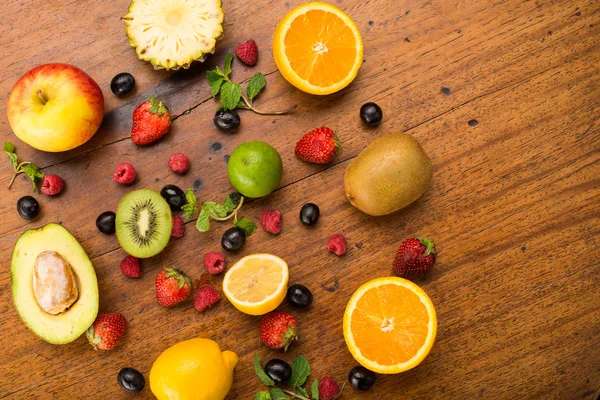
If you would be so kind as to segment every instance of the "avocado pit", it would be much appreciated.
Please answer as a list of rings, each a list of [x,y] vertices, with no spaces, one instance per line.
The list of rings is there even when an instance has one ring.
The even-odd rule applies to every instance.
[[[44,251],[37,256],[35,263],[33,274],[33,290],[35,298],[39,306],[48,314],[57,315],[66,310],[74,304],[78,298],[79,293],[75,276],[71,266],[60,254],[54,251]]]

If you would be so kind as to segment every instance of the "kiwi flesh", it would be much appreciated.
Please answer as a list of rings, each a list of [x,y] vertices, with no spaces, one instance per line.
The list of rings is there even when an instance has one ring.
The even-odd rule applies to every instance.
[[[129,254],[138,258],[149,258],[161,252],[169,242],[172,228],[172,217],[169,205],[159,193],[149,189],[140,189],[127,194],[120,202],[116,215],[116,235],[123,249]]]

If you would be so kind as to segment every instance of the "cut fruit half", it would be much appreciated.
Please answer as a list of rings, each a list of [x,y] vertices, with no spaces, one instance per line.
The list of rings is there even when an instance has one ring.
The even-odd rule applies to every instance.
[[[127,194],[120,202],[116,215],[116,233],[120,244],[127,253],[138,258],[149,258],[161,252],[167,245],[171,237],[172,223],[172,217],[169,205],[159,193],[148,189],[140,189]]]
[[[286,80],[304,92],[321,95],[331,94],[344,88],[354,80],[363,61],[363,45],[360,32],[353,20],[345,13],[336,7],[326,3],[318,2],[311,2],[295,8],[288,13],[280,22],[274,34],[273,47],[274,59],[279,70]]]
[[[221,0],[133,0],[130,5],[128,13],[122,18],[126,25],[126,32],[129,39],[129,44],[134,47],[139,58],[152,63],[156,69],[171,69],[188,68],[193,61],[204,61],[208,54],[214,53],[216,41],[223,33],[222,24],[224,16]]]
[[[289,276],[287,263],[279,257],[269,254],[254,254],[242,258],[229,269],[223,280],[223,290],[227,298],[240,311],[252,315],[263,315],[277,308],[285,298]]]
[[[437,318],[433,304],[425,292],[415,284],[403,278],[391,277],[375,279],[361,286],[353,295],[348,304],[344,315],[343,330],[346,343],[354,358],[365,368],[380,374],[395,374],[414,368],[426,358],[434,343],[437,330]]]

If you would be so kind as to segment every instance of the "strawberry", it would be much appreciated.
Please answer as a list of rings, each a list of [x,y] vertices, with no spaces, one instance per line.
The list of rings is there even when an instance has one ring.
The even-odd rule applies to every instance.
[[[256,42],[253,40],[249,40],[246,42],[241,44],[236,47],[236,54],[241,61],[247,65],[252,66],[256,64],[258,57],[258,48]]]
[[[433,268],[435,261],[436,250],[433,241],[415,236],[415,237],[408,238],[401,242],[393,264],[393,272],[398,276],[404,278],[423,275]]]
[[[260,332],[260,336],[264,344],[269,347],[275,349],[280,349],[282,348],[286,351],[291,342],[298,339],[296,319],[291,314],[275,311],[267,314],[261,319],[259,326]]]
[[[109,350],[116,346],[125,331],[126,325],[126,321],[122,314],[116,313],[108,313],[98,316],[90,328],[86,331],[86,336],[95,350]]]
[[[161,305],[165,307],[170,307],[184,301],[190,295],[192,284],[190,278],[183,272],[174,268],[164,268],[156,278],[155,284],[157,301]]]
[[[133,114],[133,120],[131,138],[134,143],[138,145],[145,145],[153,142],[166,135],[170,127],[171,121],[168,109],[163,103],[154,97],[151,97],[150,100],[139,105],[135,110]]]
[[[340,146],[340,142],[334,131],[326,127],[320,127],[309,132],[302,137],[296,144],[295,149],[295,153],[297,157],[304,161],[320,164],[326,164],[331,162],[337,150]]]

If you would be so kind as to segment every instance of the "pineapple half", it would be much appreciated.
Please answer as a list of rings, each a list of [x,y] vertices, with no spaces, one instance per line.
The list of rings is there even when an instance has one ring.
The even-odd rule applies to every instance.
[[[125,23],[130,46],[134,47],[139,58],[152,63],[155,69],[171,69],[188,68],[193,61],[204,61],[208,54],[214,53],[216,41],[221,37],[223,31],[222,24],[224,16],[221,0],[133,0],[130,5],[128,13],[122,18]]]

